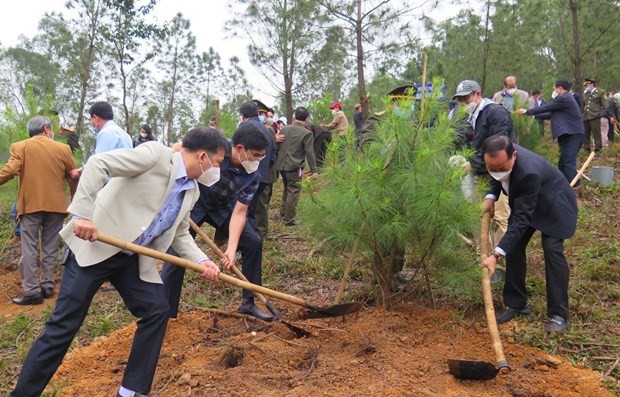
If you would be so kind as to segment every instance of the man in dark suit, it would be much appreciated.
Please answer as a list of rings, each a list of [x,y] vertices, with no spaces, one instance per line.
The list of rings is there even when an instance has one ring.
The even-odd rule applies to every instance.
[[[148,142],[134,149],[118,149],[92,156],[84,168],[74,199],[67,210],[74,217],[59,233],[72,252],[66,261],[56,306],[42,333],[34,342],[24,362],[20,376],[11,397],[39,397],[64,357],[87,314],[92,299],[103,282],[109,279],[117,289],[130,312],[139,319],[122,381],[117,397],[146,396],[150,391],[167,324],[169,310],[155,259],[131,253],[97,241],[99,231],[160,251],[172,247],[182,257],[200,263],[204,268],[203,277],[215,281],[220,269],[201,251],[188,231],[190,210],[199,197],[198,183],[209,184],[217,180],[219,164],[223,161],[226,138],[217,131],[194,128],[184,137],[180,153],[173,153],[168,147],[156,142]],[[135,205],[136,197],[140,197],[140,205]]]
[[[284,185],[280,213],[284,221],[286,226],[295,226],[301,223],[295,219],[296,213],[296,208],[301,190],[301,177],[306,158],[313,177],[318,177],[318,170],[316,163],[313,145],[313,135],[312,131],[306,128],[306,121],[309,117],[309,113],[307,109],[303,107],[298,107],[294,113],[294,120],[293,124],[282,128],[281,134],[286,138],[280,145],[276,162],[276,168],[282,176]]]
[[[570,183],[577,173],[577,157],[584,139],[584,125],[579,107],[570,92],[570,83],[566,80],[557,80],[554,86],[554,99],[550,103],[528,109],[517,109],[516,113],[551,119],[551,126],[552,136],[558,143],[560,154],[558,162],[558,168],[565,176],[569,183]]]
[[[503,293],[503,298],[506,309],[496,317],[499,323],[507,322],[517,315],[531,314],[531,310],[528,305],[525,280],[526,274],[526,247],[536,229],[541,232],[545,263],[547,294],[547,314],[549,318],[545,326],[546,332],[560,332],[567,328],[569,319],[568,296],[569,269],[563,250],[564,239],[572,237],[576,229],[578,208],[575,194],[563,174],[542,157],[517,145],[513,145],[507,136],[492,136],[483,143],[482,150],[486,166],[492,178],[489,191],[484,201],[485,210],[492,213],[494,208],[494,203],[501,190],[508,195],[511,212],[506,233],[490,256],[485,259],[481,266],[488,268],[492,275],[498,260],[506,256],[506,278]]]

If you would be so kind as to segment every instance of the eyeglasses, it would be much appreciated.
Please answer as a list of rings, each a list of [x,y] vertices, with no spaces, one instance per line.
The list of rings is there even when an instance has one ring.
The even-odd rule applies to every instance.
[[[266,156],[266,153],[260,154],[253,153],[248,150],[245,150],[246,156],[247,156],[249,161],[250,157],[251,157],[253,161],[259,161],[263,160]]]

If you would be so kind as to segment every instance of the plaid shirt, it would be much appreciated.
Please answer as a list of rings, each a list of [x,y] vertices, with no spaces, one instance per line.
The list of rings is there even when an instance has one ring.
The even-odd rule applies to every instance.
[[[237,202],[249,206],[258,188],[260,178],[258,172],[248,174],[243,167],[235,167],[231,162],[231,148],[229,147],[223,162],[220,167],[220,180],[209,188],[199,183],[200,195],[200,204],[204,207],[211,218],[220,226],[229,218]]]

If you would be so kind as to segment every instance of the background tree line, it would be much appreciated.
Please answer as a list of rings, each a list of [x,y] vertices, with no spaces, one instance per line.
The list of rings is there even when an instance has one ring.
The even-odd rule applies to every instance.
[[[616,48],[620,33],[620,5],[614,0],[490,0],[482,3],[448,5],[440,3],[439,7],[460,7],[456,17],[440,21],[425,16],[434,6],[422,0],[262,0],[237,0],[230,3],[226,34],[249,39],[248,56],[277,96],[275,109],[290,119],[295,105],[341,100],[350,115],[354,103],[361,102],[366,115],[383,107],[381,96],[401,83],[421,82],[423,52],[429,54],[428,81],[438,76],[445,79],[449,94],[461,79],[469,78],[479,80],[487,96],[501,89],[503,78],[510,73],[516,75],[523,90],[543,89],[549,99],[552,82],[557,78],[567,78],[579,86],[584,76],[597,79],[603,89],[620,91],[620,52]],[[94,100],[106,99],[115,107],[118,121],[134,136],[142,123],[151,124],[159,140],[168,145],[195,124],[205,124],[214,110],[216,98],[221,100],[224,119],[233,127],[239,103],[256,95],[237,57],[223,59],[212,47],[201,53],[197,51],[193,27],[181,13],[162,25],[150,23],[157,0],[69,0],[64,9],[45,15],[39,24],[39,33],[33,38],[22,37],[18,46],[0,49],[0,102],[3,110],[2,137],[4,143],[16,140],[13,115],[44,111],[43,106],[57,110],[64,124],[75,126],[86,146],[92,138],[85,112]],[[33,109],[29,95],[40,100],[39,109]]]

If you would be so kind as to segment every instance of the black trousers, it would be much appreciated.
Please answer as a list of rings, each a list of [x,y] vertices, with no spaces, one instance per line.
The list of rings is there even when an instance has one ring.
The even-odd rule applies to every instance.
[[[42,333],[33,343],[24,363],[16,386],[10,396],[17,397],[39,397],[58,368],[85,318],[94,295],[98,290],[104,281],[108,280],[115,286],[130,312],[138,318],[137,327],[122,383],[124,387],[142,393],[149,393],[151,388],[168,320],[168,305],[163,293],[162,285],[142,281],[139,277],[138,256],[120,253],[96,265],[85,267],[79,267],[74,255],[70,254],[66,263],[55,308]]]
[[[243,260],[242,272],[249,281],[254,284],[261,285],[262,281],[262,241],[254,229],[249,220],[246,220],[244,228],[241,234],[237,251],[241,252]],[[169,315],[171,319],[177,317],[185,269],[165,262],[161,274],[162,279],[164,283],[164,293],[168,301],[170,309]],[[205,209],[195,205],[190,214],[190,218],[199,226],[206,222],[215,227],[216,231],[215,241],[228,239],[230,217],[220,226],[207,214]],[[248,290],[243,290],[242,294],[243,298],[250,298],[254,297],[254,293]],[[168,252],[176,256],[176,253],[171,249]],[[195,237],[195,232],[190,229],[190,233]]]
[[[568,301],[569,267],[564,254],[563,240],[542,234],[542,242],[544,254],[546,283],[547,311],[547,316],[558,315],[566,320],[569,318]],[[517,308],[524,308],[527,304],[526,277],[526,247],[536,229],[530,227],[517,243],[512,251],[506,255],[506,278],[503,293],[504,304],[508,307]]]

